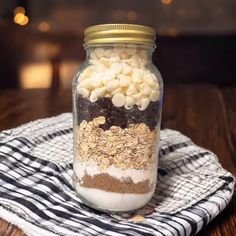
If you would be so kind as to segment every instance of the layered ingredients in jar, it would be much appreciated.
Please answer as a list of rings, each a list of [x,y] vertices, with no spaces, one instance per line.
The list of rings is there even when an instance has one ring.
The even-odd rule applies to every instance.
[[[155,190],[157,170],[157,138],[159,129],[160,109],[160,87],[157,77],[147,68],[148,60],[147,50],[133,46],[116,45],[105,49],[100,47],[91,50],[90,64],[80,75],[77,87],[76,106],[76,113],[77,121],[76,126],[77,134],[75,138],[76,146],[76,157],[74,160],[74,181],[76,190],[83,199],[95,208],[113,211],[127,211],[136,209],[145,205],[151,198]]]

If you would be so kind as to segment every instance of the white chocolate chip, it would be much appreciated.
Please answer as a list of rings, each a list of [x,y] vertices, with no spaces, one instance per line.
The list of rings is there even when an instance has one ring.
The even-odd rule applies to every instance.
[[[134,70],[133,68],[133,74],[137,76],[143,77],[144,71],[144,70],[139,68],[135,68]]]
[[[85,79],[87,80],[81,80],[79,81],[79,85],[81,88],[85,88],[85,89],[89,90],[93,89],[93,86],[91,84],[89,79]]]
[[[81,81],[87,79],[87,77],[83,74],[85,73],[81,73],[79,76],[79,80]]]
[[[128,95],[132,95],[137,93],[137,91],[133,84],[130,84],[130,85],[127,90],[126,93]]]
[[[119,87],[119,81],[117,80],[110,80],[112,81],[108,81],[108,83],[106,85],[106,89],[108,92],[112,92],[113,91]]]
[[[109,70],[105,72],[102,78],[103,85],[105,86],[108,82],[109,81],[110,81],[116,78],[115,77],[115,76],[113,72]]]
[[[111,63],[118,62],[120,62],[120,57],[118,55],[114,54],[112,54],[109,60],[110,60]]]
[[[120,58],[123,60],[125,60],[129,58],[130,56],[126,53],[124,52],[120,54]]]
[[[133,47],[130,47],[125,50],[126,52],[127,53],[131,55],[134,55],[136,53],[137,49]]]
[[[134,54],[131,56],[131,60],[132,59],[136,61],[140,61],[140,58],[138,54]]]
[[[100,63],[101,61],[100,65],[104,65],[106,68],[107,69],[110,65],[110,60],[107,58],[103,57],[101,58],[100,59]]]
[[[83,76],[88,77],[92,74],[94,70],[93,66],[88,66],[82,73]]]
[[[143,83],[140,85],[140,91],[142,95],[150,95],[151,91],[151,89],[147,84]]]
[[[159,91],[153,90],[152,91],[149,97],[152,102],[154,102],[158,100],[159,100],[160,95]]]
[[[133,97],[131,96],[127,96],[125,102],[125,108],[127,109],[131,109],[135,103],[135,101]]]
[[[113,105],[117,107],[121,107],[125,105],[125,96],[123,94],[119,93],[117,94],[115,94],[112,99],[112,101]]]
[[[99,96],[97,97],[102,97],[105,93],[106,89],[103,87],[99,88],[97,88],[93,91]]]
[[[96,54],[93,52],[92,51],[90,55],[91,59],[97,59]]]
[[[110,49],[108,49],[104,52],[104,56],[108,58],[111,57],[112,54],[112,50]]]
[[[111,65],[111,69],[115,75],[117,75],[121,73],[122,67],[120,63],[114,63]]]
[[[134,86],[138,92],[139,90],[140,92],[140,83],[136,82],[135,84],[134,81],[132,81]]]
[[[142,82],[143,72],[144,74],[143,70],[136,68],[134,68],[133,71],[132,75],[132,79],[133,83],[138,83]]]
[[[99,62],[97,59],[90,59],[89,62],[90,64],[95,65]]]
[[[106,76],[105,75],[102,79],[103,86],[106,86],[108,82],[112,80],[113,78]]]
[[[145,110],[148,106],[150,101],[147,97],[143,97],[140,99],[140,103],[139,106],[138,106],[141,111]]]
[[[94,51],[94,52],[97,57],[97,58],[101,58],[104,54],[105,50],[102,48],[96,48]]]
[[[131,106],[127,106],[125,103],[124,108],[127,110],[129,110],[133,107]]]
[[[118,53],[118,54],[122,54],[120,53],[124,52],[124,45],[115,45],[114,47],[114,51]]]
[[[88,92],[90,91],[84,88],[82,88],[78,86],[77,88],[77,92],[81,95],[82,95],[83,98],[89,97],[90,92]]]
[[[130,74],[132,72],[132,68],[126,63],[122,63],[122,73],[126,75]]]
[[[132,68],[139,68],[139,65],[138,61],[131,59],[129,63]]]
[[[132,80],[133,84],[134,84],[138,85],[135,87],[139,87],[139,85],[142,81],[140,77],[132,76]]]
[[[92,91],[90,95],[89,100],[92,102],[96,102],[98,98],[98,96],[95,91]]]
[[[144,75],[143,80],[146,84],[148,84],[151,88],[155,88],[156,82],[155,78],[153,74],[147,73],[149,74]]]
[[[134,103],[137,104],[138,104],[140,99],[141,99],[142,95],[139,93],[137,93],[133,95],[132,96],[134,100]]]
[[[156,82],[155,86],[155,90],[159,91],[160,89],[159,82]]]
[[[104,73],[105,70],[107,70],[107,66],[105,64],[101,63],[98,64],[97,64],[93,67],[95,67],[94,71],[101,73]],[[99,61],[101,62],[101,60]]]
[[[131,78],[130,77],[126,75],[120,74],[118,77],[118,78],[120,82],[120,86],[123,87],[128,87],[129,86],[131,82]]]
[[[90,84],[95,88],[99,87],[100,86],[102,81],[101,80],[101,76],[102,75],[99,74],[91,76],[89,80],[90,80]]]
[[[119,86],[118,88],[111,92],[112,96],[116,95],[114,94],[122,93],[122,90]]]

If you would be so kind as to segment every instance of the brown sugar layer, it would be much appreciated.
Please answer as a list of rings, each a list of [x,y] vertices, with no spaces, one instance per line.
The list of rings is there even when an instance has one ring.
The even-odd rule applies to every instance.
[[[137,183],[134,183],[130,177],[121,180],[113,177],[108,174],[104,173],[103,173],[92,176],[86,174],[80,179],[79,180],[80,185],[83,187],[90,188],[94,188],[102,190],[109,192],[121,193],[125,194],[126,193],[132,194],[130,193],[137,194],[145,194],[150,192],[153,188],[153,184],[151,184],[149,180],[142,181]]]

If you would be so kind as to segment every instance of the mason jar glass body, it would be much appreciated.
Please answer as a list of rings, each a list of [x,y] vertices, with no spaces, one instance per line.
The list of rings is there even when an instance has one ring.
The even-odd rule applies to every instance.
[[[158,149],[162,103],[163,85],[161,75],[152,62],[152,53],[155,47],[139,44],[97,44],[86,48],[87,56],[85,63],[75,77],[73,83],[73,105],[74,137],[74,161],[73,166],[74,172],[73,179],[75,189],[84,203],[91,207],[105,211],[121,212],[133,210],[143,207],[153,196],[156,185],[158,158]]]

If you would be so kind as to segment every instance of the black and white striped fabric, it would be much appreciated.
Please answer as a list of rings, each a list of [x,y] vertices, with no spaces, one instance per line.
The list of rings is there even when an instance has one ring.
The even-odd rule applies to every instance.
[[[68,113],[56,117],[34,121],[17,128],[0,132],[0,217],[18,226],[29,236],[47,236],[108,235],[112,236],[131,235],[158,235],[162,236],[189,235],[194,235],[204,227],[218,214],[223,210],[230,200],[234,191],[235,178],[221,167],[213,153],[203,148],[197,146],[188,138],[177,131],[169,130],[161,130],[159,169],[157,188],[154,197],[146,207],[138,212],[120,215],[103,213],[92,209],[84,205],[76,195],[72,185],[72,115]],[[131,217],[135,214],[145,214],[145,221],[134,223]]]

